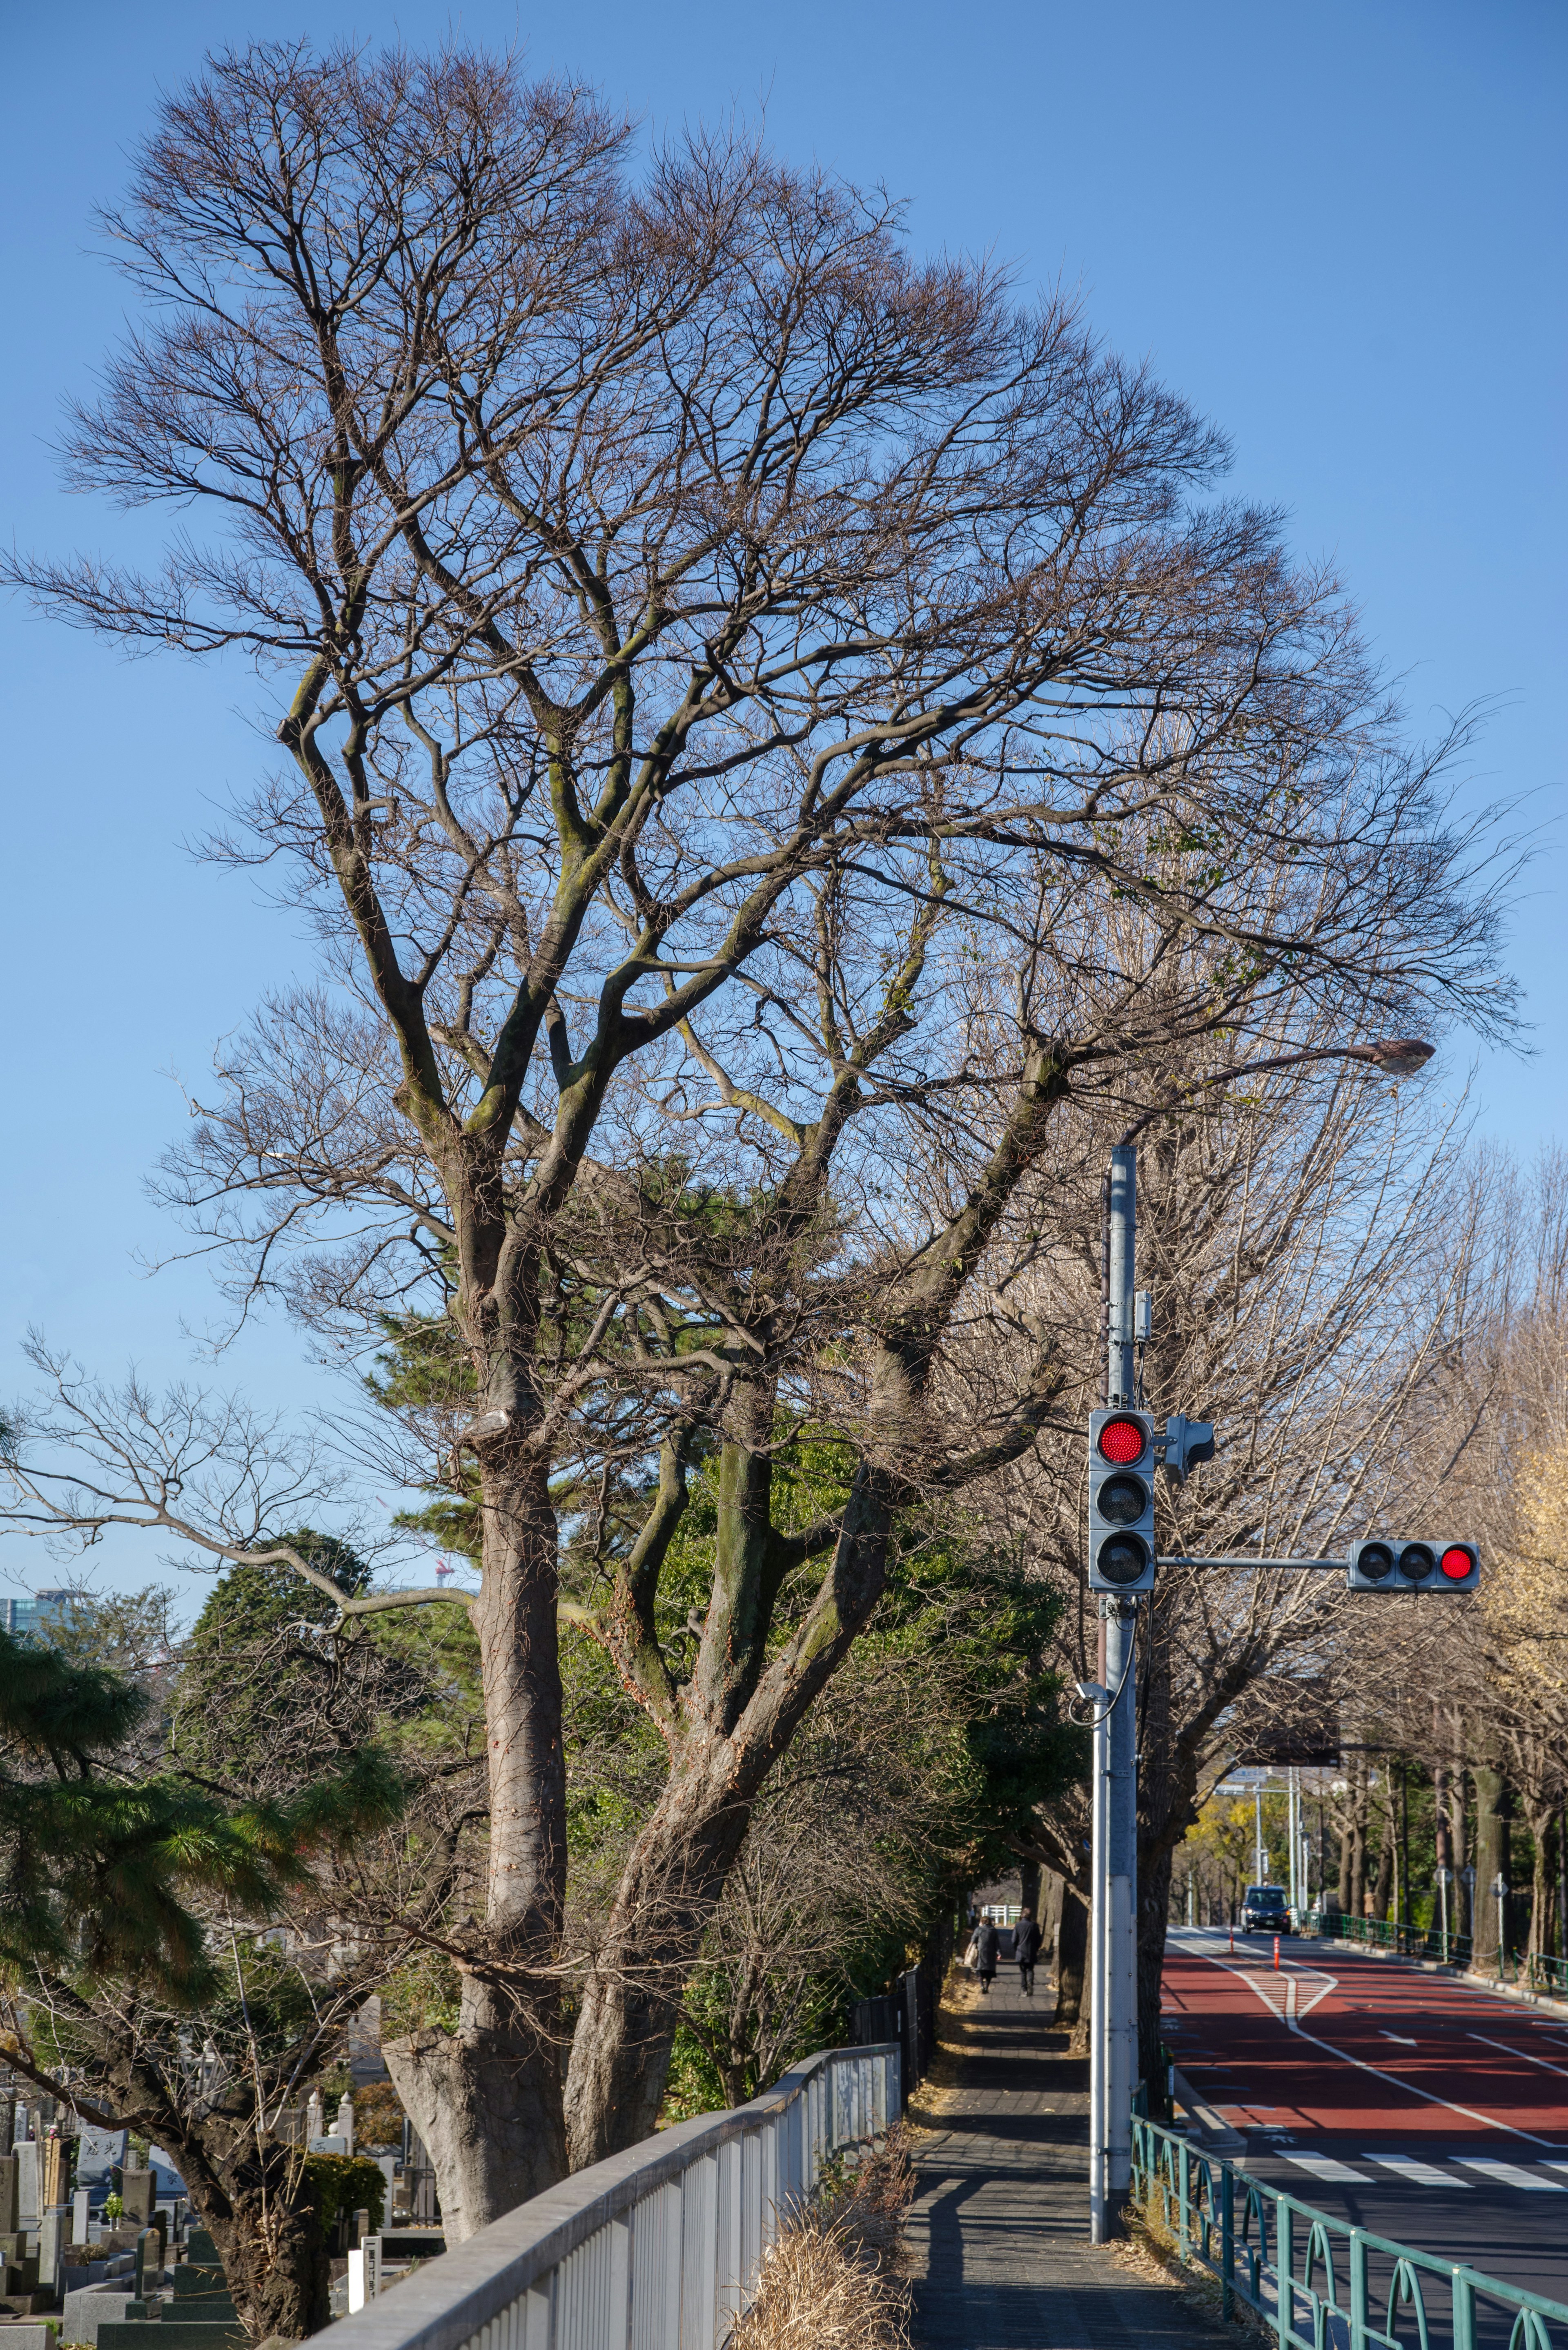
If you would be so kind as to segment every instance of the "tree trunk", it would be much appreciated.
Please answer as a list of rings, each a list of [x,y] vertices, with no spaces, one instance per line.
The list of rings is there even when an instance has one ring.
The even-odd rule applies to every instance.
[[[684,1989],[706,1929],[745,1834],[760,1777],[751,1760],[727,1740],[694,1740],[680,1758],[623,1869],[606,1936],[586,1984],[573,2039],[566,2094],[572,2168],[576,2170],[650,2136],[656,2127]]]
[[[1499,1952],[1499,1903],[1491,1888],[1498,1877],[1507,1873],[1506,1789],[1501,1773],[1488,1764],[1477,1764],[1473,1770],[1477,1804],[1473,1950],[1474,1963],[1496,1969]]]
[[[1531,1955],[1550,1955],[1552,1939],[1552,1887],[1550,1845],[1555,1806],[1549,1804],[1530,1804],[1527,1807],[1527,1818],[1532,1841],[1532,1907],[1527,1946]]]
[[[1466,1773],[1461,1761],[1457,1759],[1452,1772],[1449,1813],[1449,1828],[1454,1874],[1453,1897],[1453,1931],[1461,1937],[1473,1934],[1474,1905],[1470,1887],[1464,1880],[1470,1848],[1467,1830],[1466,1803],[1467,1795]]]
[[[1064,1884],[1057,1940],[1056,2002],[1053,2021],[1055,2028],[1071,2028],[1087,2022],[1088,2009],[1085,1996],[1088,1939],[1088,1913],[1085,1902],[1074,1887]]]
[[[1371,1899],[1370,1915],[1380,1920],[1387,1919],[1393,1882],[1396,1829],[1392,1786],[1386,1770],[1383,1788],[1382,1827],[1375,1889]]]
[[[275,2336],[297,2343],[329,2324],[330,2264],[323,2232],[315,2212],[281,2208],[275,2197],[236,2192],[228,2213],[202,2210],[223,2267],[229,2293],[253,2342]]]
[[[1137,2069],[1153,2102],[1164,2092],[1158,2056],[1163,1970],[1173,1856],[1172,1845],[1162,1837],[1151,1855],[1139,1860],[1137,1939]]]
[[[489,1846],[484,1971],[464,1971],[457,2031],[421,2029],[382,2052],[400,2096],[431,2158],[448,2244],[464,2239],[561,2179],[566,2171],[559,1992],[554,1970],[564,1907],[566,1796],[556,1621],[556,1526],[545,1471],[524,1453],[496,1460],[493,1447],[482,1462],[483,1585],[473,1615],[479,1643],[489,1750]]]

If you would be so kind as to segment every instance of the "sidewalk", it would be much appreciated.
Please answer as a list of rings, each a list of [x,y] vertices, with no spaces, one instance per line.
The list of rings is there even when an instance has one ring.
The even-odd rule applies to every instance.
[[[1033,2001],[1021,1996],[1014,1970],[1001,1973],[990,1995],[942,2018],[951,2085],[920,2096],[914,2120],[921,2126],[911,2148],[919,2186],[908,2225],[918,2350],[1210,2350],[1220,2336],[1170,2286],[1140,2278],[1108,2250],[1087,2243],[1087,2060],[1065,2054],[1065,2035],[1047,2029],[1054,1996],[1043,1979]]]

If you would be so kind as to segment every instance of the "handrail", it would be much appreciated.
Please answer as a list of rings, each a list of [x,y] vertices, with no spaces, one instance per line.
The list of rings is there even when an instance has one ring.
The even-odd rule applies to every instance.
[[[1449,2350],[1477,2350],[1479,2302],[1499,2304],[1511,2350],[1550,2350],[1568,2341],[1568,2307],[1459,2263],[1443,2261],[1333,2217],[1243,2173],[1155,2122],[1134,2116],[1132,2198],[1147,2209],[1158,2199],[1160,2217],[1188,2262],[1204,2268],[1220,2282],[1223,2316],[1231,2318],[1238,2297],[1265,2323],[1284,2350],[1406,2350],[1411,2334],[1426,2349],[1446,2293]],[[1375,2322],[1379,2299],[1385,2323]]]
[[[684,2122],[584,2170],[504,2216],[328,2330],[336,2350],[720,2350],[752,2293],[762,2261],[791,2209],[811,2193],[826,2162],[883,2134],[901,2111],[899,2049],[894,2043],[819,2052],[746,2106]]]

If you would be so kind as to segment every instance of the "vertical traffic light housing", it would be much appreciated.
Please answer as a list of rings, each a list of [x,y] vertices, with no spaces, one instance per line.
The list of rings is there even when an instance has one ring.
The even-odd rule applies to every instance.
[[[1152,1589],[1155,1578],[1154,1500],[1155,1442],[1154,1423],[1147,1414],[1124,1407],[1091,1413],[1089,1434],[1089,1588],[1127,1596]]]
[[[1377,1537],[1352,1545],[1347,1570],[1347,1586],[1352,1592],[1432,1590],[1452,1591],[1474,1590],[1480,1583],[1479,1552],[1474,1544],[1465,1541],[1430,1542],[1425,1540]]]

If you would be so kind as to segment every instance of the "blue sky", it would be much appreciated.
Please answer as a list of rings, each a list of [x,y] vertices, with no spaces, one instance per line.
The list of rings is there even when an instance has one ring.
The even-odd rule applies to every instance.
[[[1474,799],[1523,796],[1544,841],[1512,925],[1510,957],[1524,985],[1535,1057],[1478,1055],[1481,1130],[1527,1155],[1568,1133],[1563,800],[1564,100],[1568,99],[1568,16],[1557,4],[1227,5],[1207,0],[944,8],[863,0],[765,12],[704,5],[373,7],[262,0],[127,6],[82,0],[67,11],[7,11],[0,160],[11,355],[0,389],[5,525],[30,546],[120,546],[128,525],[59,492],[47,450],[63,391],[82,383],[122,317],[121,286],[93,249],[89,209],[119,188],[125,151],[209,45],[296,33],[433,41],[451,29],[592,80],[655,130],[734,109],[765,116],[774,145],[906,196],[916,245],[987,250],[1014,263],[1022,281],[1076,287],[1099,330],[1156,368],[1234,437],[1238,490],[1284,505],[1297,548],[1339,566],[1419,733],[1469,703],[1490,708],[1465,785]],[[6,1045],[0,1393],[21,1381],[13,1341],[31,1321],[108,1371],[134,1357],[156,1377],[182,1373],[213,1307],[199,1263],[143,1278],[136,1255],[168,1251],[176,1237],[141,1196],[142,1178],[185,1113],[176,1076],[199,1088],[213,1047],[266,985],[306,966],[307,948],[245,882],[193,863],[181,845],[269,755],[251,680],[164,660],[130,663],[13,605],[0,607],[5,702]],[[282,1407],[308,1407],[331,1390],[290,1329],[261,1325],[209,1375]],[[0,1540],[0,1590],[52,1577],[45,1560]],[[151,1559],[117,1544],[106,1578],[134,1579]],[[1460,1043],[1430,1083],[1462,1084],[1470,1055]]]

